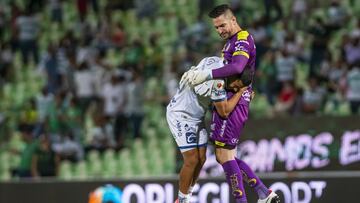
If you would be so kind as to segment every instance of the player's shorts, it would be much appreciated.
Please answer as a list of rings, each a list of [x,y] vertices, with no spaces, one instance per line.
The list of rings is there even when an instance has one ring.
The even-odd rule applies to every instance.
[[[232,149],[236,148],[236,147],[239,142],[240,136],[243,129],[246,121],[248,117],[248,105],[237,104],[237,106],[227,119],[223,119],[216,113],[218,112],[213,112],[213,121],[211,125],[211,130],[209,138],[211,143],[213,143],[215,147],[225,148],[228,149]]]
[[[197,122],[182,118],[174,113],[167,111],[166,118],[167,116],[167,122],[169,126],[171,132],[178,146],[179,150],[183,153],[192,149],[198,148],[201,147],[206,147],[207,145],[208,140],[208,136],[207,132],[205,128],[204,121]]]

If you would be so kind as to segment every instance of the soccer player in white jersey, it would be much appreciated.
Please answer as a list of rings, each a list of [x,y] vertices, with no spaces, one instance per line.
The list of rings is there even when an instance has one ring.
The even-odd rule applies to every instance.
[[[179,178],[179,189],[177,202],[182,203],[188,203],[191,195],[192,189],[196,182],[202,167],[206,159],[206,148],[208,140],[208,135],[204,123],[205,114],[211,103],[211,97],[215,97],[219,94],[213,86],[219,84],[219,80],[210,80],[193,88],[185,84],[181,84],[175,96],[171,100],[167,107],[167,121],[172,134],[184,159],[184,163],[180,171]],[[202,60],[194,69],[204,70],[207,69],[215,69],[223,66],[222,58],[217,57],[209,57]],[[246,88],[240,90],[237,94],[241,94]]]

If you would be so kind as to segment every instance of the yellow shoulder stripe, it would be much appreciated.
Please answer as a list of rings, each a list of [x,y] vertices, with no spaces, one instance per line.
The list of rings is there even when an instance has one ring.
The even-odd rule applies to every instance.
[[[243,51],[237,51],[233,53],[233,56],[242,55],[248,58],[249,60],[249,54]]]
[[[237,40],[247,40],[247,38],[249,35],[250,34],[246,31],[241,31],[239,32],[238,32],[237,36]]]

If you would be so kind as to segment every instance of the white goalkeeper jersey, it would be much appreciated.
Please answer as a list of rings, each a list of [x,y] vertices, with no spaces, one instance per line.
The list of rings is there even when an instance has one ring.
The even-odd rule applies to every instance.
[[[193,88],[188,85],[181,84],[173,98],[171,100],[167,107],[168,113],[174,113],[178,119],[182,120],[185,119],[190,121],[199,122],[203,119],[206,111],[209,107],[211,101],[219,97],[226,97],[226,93],[224,94],[225,90],[214,87],[214,85],[224,84],[224,80],[210,80],[198,85]],[[214,69],[219,68],[223,66],[223,62],[221,58],[217,57],[207,57],[202,60],[195,68],[201,70],[210,69]]]

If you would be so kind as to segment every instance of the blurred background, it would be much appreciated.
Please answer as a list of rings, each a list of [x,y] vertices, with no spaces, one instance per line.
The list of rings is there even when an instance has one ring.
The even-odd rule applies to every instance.
[[[10,202],[12,187],[31,187],[41,185],[39,191],[47,191],[47,184],[68,183],[64,190],[74,181],[81,181],[75,189],[83,199],[70,200],[66,202],[86,202],[88,193],[109,180],[117,180],[116,184],[123,190],[125,186],[139,179],[164,185],[167,179],[175,188],[172,192],[177,193],[176,175],[181,165],[181,159],[165,119],[165,106],[175,93],[182,73],[206,56],[219,56],[224,43],[216,33],[206,13],[217,4],[226,3],[232,7],[242,29],[247,30],[254,36],[257,48],[257,69],[255,83],[256,96],[251,105],[250,117],[239,153],[262,177],[282,180],[290,189],[291,199],[286,199],[286,192],[282,192],[286,202],[333,202],[319,198],[307,200],[306,191],[295,197],[292,178],[309,178],[325,174],[327,178],[343,177],[346,173],[354,177],[354,184],[359,188],[360,149],[360,2],[355,0],[150,0],[0,0],[0,202]],[[201,175],[203,179],[198,190],[210,180],[220,184],[223,178],[216,179],[220,174],[210,147],[208,151],[208,160]],[[171,197],[165,200],[141,200],[130,193],[131,202],[172,202]],[[338,182],[329,182],[329,191],[337,191]],[[104,181],[85,186],[80,185],[99,179]],[[194,198],[193,202],[212,202],[210,195],[206,201]],[[298,181],[309,185],[310,190],[315,190],[307,179]],[[261,158],[273,153],[273,160]],[[148,194],[143,181],[138,184]],[[35,197],[34,193],[22,198]],[[329,193],[328,199],[337,197]],[[24,202],[13,198],[11,202]],[[324,174],[318,171],[331,171]],[[267,183],[275,185],[274,180]]]

